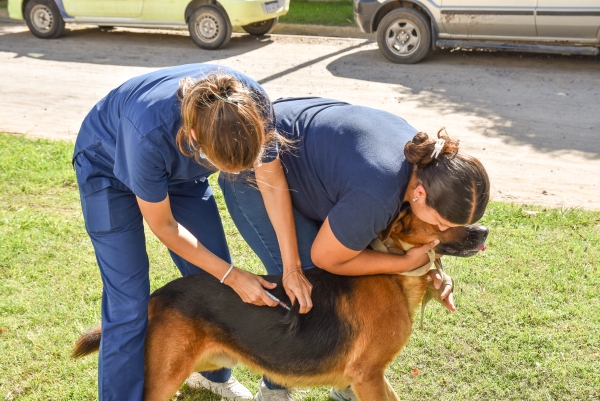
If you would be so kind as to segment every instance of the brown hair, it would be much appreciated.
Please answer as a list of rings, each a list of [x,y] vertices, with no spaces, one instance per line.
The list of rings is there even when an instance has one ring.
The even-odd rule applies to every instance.
[[[437,137],[446,140],[437,158],[433,156],[436,139],[429,138],[428,134],[421,132],[417,133],[412,140],[405,145],[404,151],[407,161],[413,163],[417,179],[427,191],[426,204],[438,212],[443,219],[455,224],[471,224],[477,221],[483,216],[490,197],[490,185],[488,176],[483,166],[476,158],[459,152],[459,141],[449,137],[443,127],[438,133]]]
[[[177,134],[177,144],[182,153],[203,165],[208,161],[220,170],[227,172],[238,172],[252,167],[254,163],[260,160],[264,148],[277,142],[286,141],[278,134],[268,116],[270,111],[262,109],[271,105],[264,105],[260,95],[251,91],[233,76],[223,72],[217,71],[198,81],[188,77],[181,80],[178,95],[181,101],[182,124]],[[191,132],[192,128],[196,134],[196,139]]]

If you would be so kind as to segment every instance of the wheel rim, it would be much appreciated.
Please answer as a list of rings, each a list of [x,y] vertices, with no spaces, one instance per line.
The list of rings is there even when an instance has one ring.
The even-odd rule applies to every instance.
[[[31,19],[32,23],[36,30],[41,31],[48,31],[52,29],[53,23],[53,15],[51,11],[47,6],[43,5],[37,5],[32,8],[31,15]]]
[[[387,30],[386,35],[386,40],[389,50],[395,54],[401,56],[408,56],[415,52],[419,46],[421,36],[419,30],[411,21],[404,19],[400,19],[393,22]]]
[[[220,30],[219,21],[212,15],[207,13],[200,15],[195,25],[195,30],[197,34],[201,40],[208,43],[212,42],[216,40],[219,34]]]

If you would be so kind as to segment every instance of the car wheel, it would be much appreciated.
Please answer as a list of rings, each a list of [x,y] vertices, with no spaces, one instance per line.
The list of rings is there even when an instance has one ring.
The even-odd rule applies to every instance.
[[[421,60],[428,54],[431,47],[431,31],[428,22],[420,12],[412,9],[400,8],[392,11],[383,18],[377,29],[377,39],[380,50],[386,58],[395,63],[408,64],[416,63]]]
[[[53,0],[30,0],[25,7],[25,13],[24,17],[29,28],[32,34],[40,38],[46,38],[50,39],[60,37],[64,32],[65,24],[58,7]]]
[[[279,17],[267,20],[258,22],[241,27],[248,33],[255,36],[260,36],[265,35],[269,33],[273,30],[276,25],[278,21],[278,18]]]
[[[195,44],[201,48],[210,50],[217,49],[227,44],[231,38],[232,28],[228,17],[218,7],[211,5],[206,5],[198,8],[194,11],[189,20],[188,25],[190,35]]]

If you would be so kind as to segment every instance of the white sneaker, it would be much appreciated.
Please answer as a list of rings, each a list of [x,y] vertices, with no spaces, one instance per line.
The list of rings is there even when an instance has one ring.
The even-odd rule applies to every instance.
[[[359,401],[359,400],[351,388],[352,387],[349,387],[345,389],[336,389],[332,388],[330,391],[330,398],[335,401]]]
[[[253,400],[252,393],[232,376],[231,376],[227,382],[222,383],[210,381],[200,374],[201,373],[194,372],[187,378],[186,382],[189,387],[199,389],[207,389],[216,394],[228,400]]]
[[[268,389],[261,379],[261,382],[259,390],[254,398],[254,401],[296,401],[296,399],[288,389],[278,389],[274,390]]]

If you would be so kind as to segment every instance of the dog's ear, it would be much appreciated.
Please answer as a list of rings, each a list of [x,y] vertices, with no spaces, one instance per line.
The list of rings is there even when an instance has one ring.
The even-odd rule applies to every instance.
[[[379,236],[378,236],[381,241],[385,241],[390,235],[392,231],[396,228],[397,224],[401,224],[401,220],[409,213],[410,208],[403,208],[388,226],[386,229],[379,233]]]

